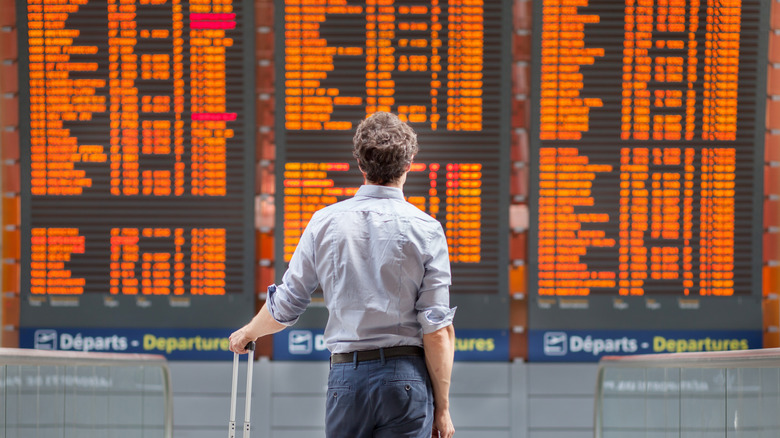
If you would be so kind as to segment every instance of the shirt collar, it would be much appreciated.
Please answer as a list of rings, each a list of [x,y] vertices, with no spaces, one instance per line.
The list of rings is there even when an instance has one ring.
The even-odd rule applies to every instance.
[[[357,192],[355,196],[361,196],[377,198],[383,198],[405,200],[402,190],[398,188],[378,185],[362,185]]]

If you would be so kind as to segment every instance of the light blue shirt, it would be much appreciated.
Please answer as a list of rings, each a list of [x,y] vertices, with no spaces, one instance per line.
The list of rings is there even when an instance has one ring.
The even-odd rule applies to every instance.
[[[324,335],[326,346],[333,354],[403,345],[422,346],[422,334],[428,334],[452,324],[455,310],[449,307],[450,264],[446,238],[439,222],[405,200],[400,189],[386,186],[364,185],[349,199],[324,208],[314,214],[303,233],[280,285],[269,287],[268,302],[270,313],[276,321],[289,326],[295,323],[311,301],[311,295],[320,283],[329,315]]]

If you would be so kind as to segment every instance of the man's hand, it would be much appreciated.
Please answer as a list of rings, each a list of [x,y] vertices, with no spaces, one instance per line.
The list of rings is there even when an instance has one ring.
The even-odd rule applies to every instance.
[[[266,303],[250,322],[238,330],[232,333],[229,338],[230,343],[229,346],[230,351],[240,354],[244,354],[249,351],[245,348],[250,342],[257,341],[258,338],[278,332],[286,328],[286,326],[274,320],[268,309],[268,303]]]
[[[451,420],[450,414],[448,409],[441,409],[443,410],[436,409],[434,413],[434,423],[432,431],[432,438],[452,438],[455,430]]]
[[[230,351],[240,354],[244,354],[250,351],[245,348],[249,343],[257,340],[259,336],[254,336],[254,337],[250,334],[247,326],[245,326],[240,329],[232,333],[229,338],[230,343],[229,347]]]
[[[423,343],[425,351],[425,358],[433,389],[434,403],[434,422],[431,436],[437,438],[452,438],[454,430],[449,411],[449,393],[454,354],[454,343],[455,335],[453,326],[449,325],[434,332],[423,335]]]

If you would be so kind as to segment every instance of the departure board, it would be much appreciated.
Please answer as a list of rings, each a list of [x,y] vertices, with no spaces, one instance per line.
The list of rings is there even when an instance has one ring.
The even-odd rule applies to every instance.
[[[20,86],[22,197],[22,327],[230,327],[252,315],[254,282],[253,259],[254,131],[251,3],[234,0],[30,0],[17,2],[20,54]]]
[[[532,156],[530,254],[531,328],[643,329],[664,327],[669,329],[760,328],[763,155],[768,3],[755,0],[627,0],[621,3],[607,0],[546,0],[535,4]]]
[[[403,190],[407,200],[441,222],[448,240],[453,276],[451,292],[457,294],[495,295],[506,290],[507,264],[506,248],[508,195],[508,22],[510,3],[467,0],[394,1],[390,0],[308,2],[301,0],[287,0],[277,11],[277,21],[285,31],[277,31],[277,260],[289,261],[301,235],[313,213],[323,207],[352,196],[364,181],[351,152],[353,134],[360,121],[377,111],[395,112],[417,132],[419,149]],[[285,265],[279,263],[279,276]]]

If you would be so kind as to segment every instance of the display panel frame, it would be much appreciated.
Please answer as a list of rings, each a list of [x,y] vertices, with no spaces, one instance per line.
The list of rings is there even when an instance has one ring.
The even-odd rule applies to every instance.
[[[219,201],[210,203],[207,197],[180,200],[173,196],[147,196],[125,197],[127,206],[123,208],[120,196],[109,205],[100,206],[101,199],[81,200],[74,196],[53,203],[55,209],[59,206],[82,210],[68,219],[64,226],[77,227],[137,227],[154,227],[137,208],[149,209],[170,210],[170,203],[178,204],[187,211],[177,218],[181,228],[195,223],[206,227],[219,227],[231,221],[230,229],[239,233],[225,238],[243,242],[243,250],[226,250],[227,262],[233,265],[231,277],[232,283],[224,295],[121,295],[110,295],[108,280],[109,265],[105,263],[105,293],[86,293],[76,296],[34,296],[30,293],[31,231],[37,218],[33,217],[30,171],[31,159],[29,67],[26,62],[19,62],[20,153],[21,179],[21,280],[20,328],[27,332],[35,328],[85,328],[99,330],[159,328],[166,329],[228,329],[253,316],[255,299],[255,233],[254,228],[255,152],[255,117],[254,92],[255,70],[253,3],[249,0],[235,0],[243,13],[237,15],[235,20],[241,24],[241,71],[237,73],[244,101],[237,106],[240,112],[238,118],[244,138],[240,143],[240,160],[233,160],[239,167],[241,176],[226,178],[241,178],[228,186],[240,188],[239,193],[227,193],[227,197],[235,198],[232,209],[241,217],[226,219],[219,211]],[[20,59],[29,60],[28,44],[27,3],[17,0],[18,46]],[[88,207],[93,207],[92,213],[98,213],[104,208],[119,207],[126,216],[113,212],[106,221],[89,213]],[[169,218],[162,218],[162,227],[176,228]],[[126,221],[134,214],[141,218],[136,222]],[[199,218],[186,217],[186,213],[199,213]],[[111,239],[106,230],[102,230],[103,237]],[[99,50],[108,50],[105,41]],[[234,83],[226,86],[236,91]],[[204,206],[198,206],[198,201],[203,201]],[[92,268],[101,272],[103,268]],[[108,137],[105,142],[108,149]]]
[[[758,1],[750,2],[754,16],[758,7],[756,26],[748,31],[755,36],[756,46],[740,46],[740,53],[750,52],[756,61],[754,65],[740,63],[740,76],[749,68],[749,76],[755,77],[754,92],[746,98],[756,104],[740,114],[740,127],[748,117],[755,121],[752,132],[747,134],[755,148],[751,165],[753,188],[751,195],[752,212],[735,212],[735,214],[750,215],[750,268],[742,271],[752,284],[749,292],[727,297],[673,294],[667,293],[638,296],[619,296],[617,291],[606,293],[592,293],[586,297],[542,296],[538,293],[539,265],[538,245],[540,184],[540,129],[541,117],[538,105],[541,97],[541,67],[533,67],[531,74],[531,98],[532,104],[530,138],[531,157],[530,172],[530,209],[528,286],[529,290],[529,329],[539,335],[529,342],[541,342],[541,334],[548,330],[575,330],[607,332],[618,334],[622,331],[665,330],[684,332],[720,330],[747,331],[760,333],[762,329],[762,296],[763,185],[766,90],[768,16],[768,4]],[[540,3],[534,10],[532,66],[541,65],[543,11]],[[581,14],[613,16],[593,7],[593,3],[605,4],[597,0],[588,6],[579,8]],[[646,148],[673,146],[673,142],[646,141]],[[619,69],[620,65],[605,63],[607,68]],[[616,117],[620,118],[620,101],[615,108]],[[565,141],[552,141],[551,148],[556,144],[566,145]],[[681,149],[687,147],[683,139],[677,144]],[[568,146],[577,147],[576,141],[569,141]],[[609,132],[619,138],[619,127],[617,132]],[[617,210],[607,212],[617,217]],[[620,155],[620,150],[613,150],[614,155]],[[702,10],[708,6],[702,0]],[[616,7],[622,11],[625,3]],[[618,264],[615,250],[615,269]],[[558,360],[547,356],[544,360]],[[603,265],[591,269],[599,270]]]
[[[496,236],[497,240],[495,273],[496,277],[495,287],[480,293],[466,293],[454,291],[458,285],[451,287],[450,301],[452,306],[457,306],[456,327],[472,329],[489,329],[501,331],[506,335],[509,325],[509,304],[508,283],[509,255],[508,244],[509,226],[508,213],[509,205],[510,143],[511,97],[511,53],[512,3],[508,0],[501,0],[500,29],[496,30],[500,35],[501,45],[498,51],[500,58],[500,70],[493,73],[499,78],[497,120],[490,121],[499,125],[497,152],[502,157],[497,164],[498,173],[495,204],[498,208]],[[276,142],[275,179],[276,230],[275,235],[275,281],[279,283],[286,269],[284,246],[284,209],[283,198],[285,164],[288,156],[285,146],[288,140],[285,124],[284,80],[285,74],[285,40],[280,36],[275,40],[276,66],[276,112],[275,135]],[[328,315],[321,297],[316,292],[312,303],[296,324],[296,329],[319,329],[325,326]],[[339,162],[355,163],[351,154],[353,130],[365,115],[355,119],[351,130],[342,134],[341,140],[332,146],[338,149]],[[279,23],[276,29],[281,29],[285,20],[283,1],[276,1],[275,23]],[[421,153],[425,150],[427,135],[436,136],[413,125],[417,132]],[[353,163],[350,175],[354,175],[354,186],[359,186],[362,180]],[[399,2],[406,5],[415,2]],[[443,155],[440,160],[447,162]],[[358,71],[364,67],[355,67]],[[458,268],[453,265],[453,272]]]

